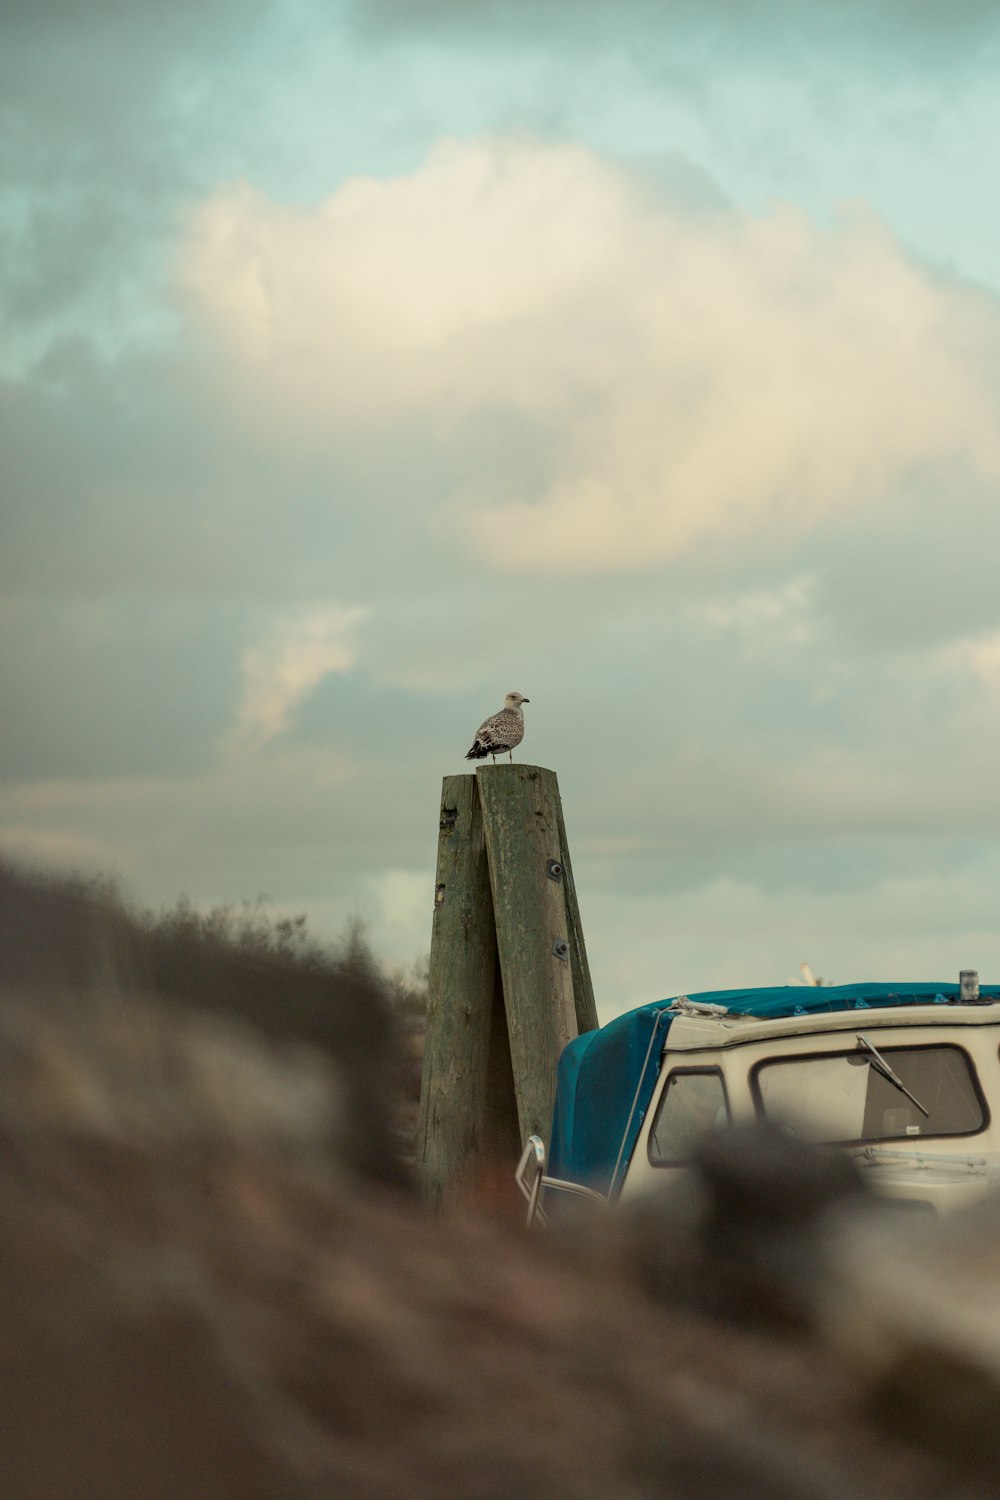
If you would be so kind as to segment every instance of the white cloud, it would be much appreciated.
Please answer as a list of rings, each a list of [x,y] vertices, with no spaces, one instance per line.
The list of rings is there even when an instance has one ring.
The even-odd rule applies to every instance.
[[[0,786],[0,848],[15,857],[120,874],[141,881],[145,898],[170,901],[184,890],[196,900],[214,902],[258,895],[296,896],[286,888],[315,864],[332,884],[337,857],[358,866],[372,835],[358,826],[370,789],[371,771],[329,745],[296,745],[283,742],[265,756],[224,757],[200,774],[61,777]]]
[[[375,907],[374,924],[380,935],[380,942],[388,953],[414,959],[429,947],[433,913],[433,872],[428,868],[423,870],[389,869],[369,879],[367,883]]]
[[[244,186],[206,201],[192,225],[183,263],[188,292],[221,341],[236,395],[283,439],[417,423],[458,454],[461,474],[444,512],[476,554],[500,570],[568,573],[637,570],[753,534],[777,549],[808,532],[897,501],[912,477],[955,465],[989,487],[1000,485],[1000,304],[986,294],[945,279],[911,257],[871,211],[854,205],[827,231],[787,206],[757,218],[671,202],[664,192],[577,146],[494,140],[442,146],[412,175],[388,181],[352,180],[313,210],[280,206]],[[515,468],[488,474],[461,447],[464,421],[513,414],[541,436],[544,478],[514,479]]]
[[[887,875],[872,887],[832,891],[782,889],[775,894],[754,883],[722,877],[708,885],[652,898],[596,893],[587,900],[588,952],[603,1022],[636,1005],[687,992],[785,983],[803,959],[830,983],[924,981],[956,982],[961,967],[977,967],[986,983],[1000,974],[1000,940],[993,917],[993,900],[1000,864],[994,851],[977,855],[958,869],[938,870],[935,846],[917,844],[912,872]],[[614,943],[600,943],[601,933],[614,933]]]
[[[319,608],[279,621],[262,643],[245,653],[242,663],[244,686],[232,740],[237,746],[256,749],[286,730],[297,707],[328,674],[349,670],[356,657],[350,636],[367,611],[359,607]]]
[[[772,638],[776,632],[785,640],[801,643],[811,639],[814,629],[811,613],[815,578],[808,576],[793,578],[777,588],[753,590],[735,595],[730,594],[707,598],[690,607],[690,613],[695,620],[701,621],[719,631],[762,640],[768,645],[772,645]]]
[[[959,640],[951,645],[938,649],[934,654],[935,665],[939,668],[965,676],[972,675],[991,696],[1000,697],[1000,631],[990,631]]]

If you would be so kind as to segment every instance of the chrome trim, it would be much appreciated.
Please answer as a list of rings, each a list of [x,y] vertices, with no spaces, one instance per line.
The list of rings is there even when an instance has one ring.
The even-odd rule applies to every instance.
[[[606,1208],[608,1199],[597,1191],[580,1184],[544,1175],[545,1157],[545,1147],[539,1136],[533,1135],[528,1138],[514,1174],[516,1183],[528,1202],[526,1228],[536,1221],[545,1224],[550,1222],[541,1202],[543,1190],[551,1189],[594,1200]]]

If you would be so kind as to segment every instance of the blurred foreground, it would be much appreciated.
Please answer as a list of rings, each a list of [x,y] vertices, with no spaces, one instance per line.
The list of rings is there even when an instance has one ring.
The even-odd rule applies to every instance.
[[[2,1500],[440,1500],[548,1500],[694,1500],[1000,1496],[1000,1218],[995,1211],[939,1224],[869,1204],[844,1160],[805,1151],[778,1137],[734,1132],[713,1142],[680,1195],[635,1214],[526,1237],[502,1192],[482,1214],[436,1223],[416,1203],[393,1124],[404,1079],[394,1018],[370,969],[355,953],[330,962],[296,952],[247,952],[197,929],[151,932],[114,902],[70,884],[27,878],[0,866],[0,1403]]]

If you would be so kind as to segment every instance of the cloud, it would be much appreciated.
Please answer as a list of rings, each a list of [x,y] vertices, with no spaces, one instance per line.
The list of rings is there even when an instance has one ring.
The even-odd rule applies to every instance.
[[[175,6],[12,6],[0,154],[8,171],[6,367],[24,377],[0,391],[9,516],[0,568],[7,589],[0,839],[35,857],[121,871],[147,899],[221,901],[265,892],[338,928],[359,900],[375,925],[377,950],[409,960],[426,939],[441,773],[461,770],[470,732],[513,683],[533,698],[525,757],[559,769],[591,947],[606,1004],[724,981],[781,980],[805,957],[834,977],[948,973],[993,951],[987,909],[1000,816],[992,751],[1000,731],[1000,613],[991,573],[999,542],[997,301],[923,263],[863,204],[825,218],[842,193],[867,193],[911,241],[993,278],[987,145],[992,119],[985,38],[997,8],[703,0],[541,0],[534,6],[466,4],[365,5],[394,49],[345,32],[342,9],[219,0]],[[646,174],[566,142],[467,135],[525,125],[647,160]],[[181,203],[195,204],[179,248],[180,296],[163,276]]]
[[[994,492],[1000,483],[1000,304],[987,294],[936,273],[909,255],[877,215],[859,203],[824,230],[787,205],[756,217],[675,200],[663,188],[577,146],[494,140],[443,145],[413,174],[387,181],[352,180],[315,209],[289,208],[243,186],[209,198],[192,223],[182,261],[197,317],[212,327],[228,364],[227,379],[256,421],[295,440],[359,427],[386,432],[418,425],[461,462],[463,437],[472,424],[500,415],[524,422],[543,452],[536,483],[513,488],[504,471],[460,471],[441,519],[480,560],[500,570],[560,573],[642,570],[711,548],[757,543],[782,549],[809,533],[898,504],[915,480],[936,482],[941,505],[956,472]]]
[[[317,685],[331,673],[347,671],[354,664],[355,654],[351,636],[367,612],[361,607],[323,607],[278,622],[264,641],[247,651],[242,659],[243,690],[232,739],[236,747],[258,749],[287,730],[297,708]]]
[[[984,980],[1000,973],[1000,943],[993,914],[1000,861],[995,851],[967,851],[960,863],[942,865],[939,847],[915,842],[909,848],[909,864],[884,875],[871,886],[824,890],[806,886],[768,891],[762,884],[721,875],[707,887],[674,889],[669,895],[600,891],[586,899],[583,915],[589,935],[614,931],[617,940],[608,946],[590,936],[588,952],[604,1022],[632,1006],[683,993],[709,989],[781,984],[797,974],[802,959],[829,982],[932,980],[955,982],[962,967],[978,967]]]
[[[937,669],[950,675],[968,687],[979,686],[993,705],[1000,703],[1000,630],[971,634],[942,647],[933,654]]]
[[[61,846],[73,853],[74,864],[138,879],[151,899],[170,901],[185,890],[196,900],[215,902],[264,894],[292,900],[337,888],[349,895],[360,873],[387,863],[399,848],[416,863],[409,828],[373,831],[367,812],[378,786],[368,769],[332,744],[301,746],[281,742],[264,755],[219,758],[200,774],[58,777],[0,786],[0,847],[24,857],[45,859]]]
[[[814,626],[811,613],[814,578],[799,576],[786,581],[777,588],[760,588],[742,593],[732,593],[700,600],[691,606],[691,616],[720,631],[753,640],[756,645],[772,648],[776,637],[793,643],[807,640],[813,632]]]
[[[435,33],[460,38],[498,34],[525,47],[559,38],[566,48],[652,45],[657,37],[674,52],[694,39],[710,40],[723,51],[737,50],[773,61],[777,49],[789,44],[805,48],[820,42],[831,48],[860,47],[875,57],[888,55],[891,63],[916,59],[940,66],[943,58],[961,58],[968,49],[983,45],[997,32],[998,16],[990,0],[960,0],[946,8],[904,0],[880,0],[876,7],[859,0],[618,0],[614,5],[605,0],[354,0],[350,7],[359,30],[368,37]]]
[[[242,136],[232,105],[253,62],[256,37],[268,28],[276,0],[183,0],[166,8],[147,1],[100,0],[83,6],[64,0],[36,7],[19,0],[4,0],[4,45],[0,58],[0,312],[4,320],[3,369],[31,370],[50,346],[68,333],[84,336],[111,359],[124,348],[163,347],[172,330],[162,307],[163,242],[182,198],[218,179],[217,156],[232,150],[232,136]]]
[[[425,951],[429,942],[433,911],[433,874],[429,867],[421,870],[389,869],[368,880],[368,901],[374,909],[373,917],[390,950],[395,954],[410,952],[415,958]]]

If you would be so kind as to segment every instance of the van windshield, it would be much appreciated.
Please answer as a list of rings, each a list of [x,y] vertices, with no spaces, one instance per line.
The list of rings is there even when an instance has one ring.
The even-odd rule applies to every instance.
[[[896,1047],[879,1045],[876,1056],[861,1043],[847,1051],[779,1058],[756,1065],[751,1081],[759,1114],[808,1141],[829,1143],[975,1134],[987,1124],[981,1095],[969,1055],[956,1045]],[[896,1076],[895,1082],[878,1063],[878,1055]]]

